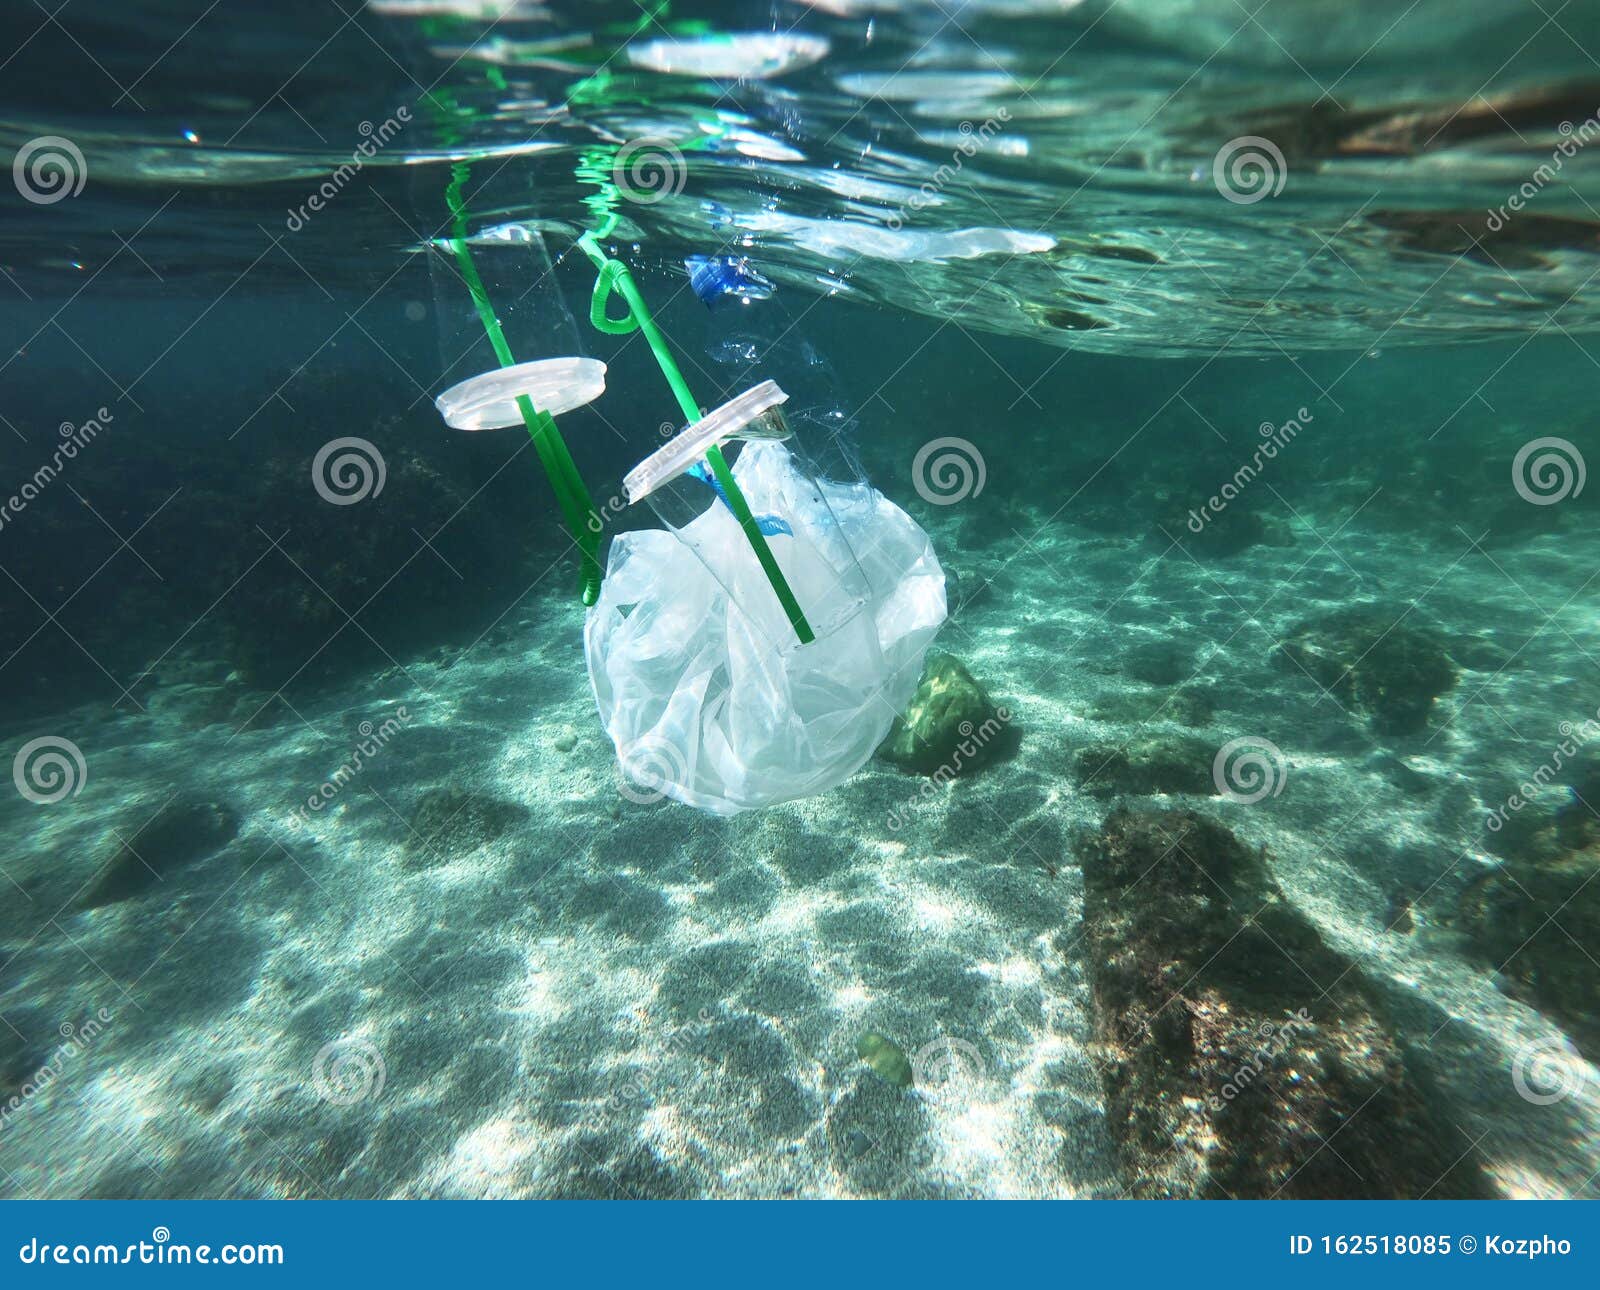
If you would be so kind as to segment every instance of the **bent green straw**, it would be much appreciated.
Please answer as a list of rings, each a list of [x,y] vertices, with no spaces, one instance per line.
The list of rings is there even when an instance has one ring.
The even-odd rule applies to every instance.
[[[592,606],[598,599],[603,574],[596,553],[603,524],[555,422],[549,414],[534,408],[527,395],[518,395],[515,401],[580,553],[580,593],[583,605]],[[452,179],[447,189],[447,200],[454,220],[453,233],[449,243],[496,358],[503,368],[516,364],[466,241],[466,216],[461,190],[469,169],[463,161],[452,168]]]
[[[590,322],[604,334],[619,336],[641,331],[690,425],[702,415],[665,340],[626,265],[605,255],[592,231],[579,238],[578,244],[599,272],[591,299]],[[811,643],[816,638],[719,447],[713,443],[705,457],[801,645]],[[608,304],[613,293],[621,296],[629,311],[624,318],[614,318],[607,313]],[[608,230],[615,220],[608,218],[604,227]]]

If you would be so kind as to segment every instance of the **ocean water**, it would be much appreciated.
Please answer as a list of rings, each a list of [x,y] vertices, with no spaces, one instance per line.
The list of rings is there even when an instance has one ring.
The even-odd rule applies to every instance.
[[[1339,0],[487,0],[12,6],[0,37],[0,452],[0,747],[13,768],[0,815],[0,1194],[12,1197],[1595,1197],[1600,1137],[1600,598],[1592,404],[1600,307],[1600,4]],[[604,611],[651,643],[732,639],[708,573],[622,481],[688,420],[645,338],[592,326],[593,254],[626,263],[700,409],[776,380],[794,446],[931,543],[948,612],[924,660],[860,676],[831,653],[796,705],[872,682],[851,721],[801,723],[799,746],[860,746],[839,764],[764,773],[765,806],[724,814],[675,801],[723,727],[766,749],[794,714],[739,708],[834,644],[743,633],[740,669],[641,648],[627,677],[652,695],[701,684],[683,730],[636,765],[602,720],[589,668]],[[526,429],[452,430],[435,396],[500,364],[471,291],[469,262],[513,357],[604,361],[605,394],[556,418],[593,506],[609,598],[661,559],[648,609],[585,608],[581,551]],[[876,612],[879,637],[909,628],[938,580]],[[802,513],[757,506],[781,567]],[[844,527],[864,568],[889,548],[884,529]],[[694,507],[727,523],[713,489],[680,479]],[[751,494],[760,445],[729,451]],[[830,593],[786,566],[813,613]]]

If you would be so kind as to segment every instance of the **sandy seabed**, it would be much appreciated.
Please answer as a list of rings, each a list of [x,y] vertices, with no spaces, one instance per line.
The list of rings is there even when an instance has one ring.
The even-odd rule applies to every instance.
[[[1086,745],[1156,733],[1270,740],[1283,754],[1282,792],[1252,803],[1216,797],[1151,799],[1203,810],[1267,853],[1277,883],[1380,996],[1430,1094],[1479,1151],[1493,1185],[1509,1196],[1597,1195],[1600,1078],[1543,1015],[1510,998],[1446,920],[1457,894],[1489,863],[1483,820],[1600,701],[1600,642],[1580,568],[1600,566],[1600,539],[1571,532],[1500,547],[1396,542],[1343,516],[1296,516],[1286,542],[1203,563],[1181,548],[1058,525],[958,551],[955,507],[921,517],[960,579],[962,606],[940,639],[1005,703],[1023,733],[1017,756],[937,790],[877,762],[829,795],[724,820],[624,795],[583,676],[580,610],[566,597],[531,598],[471,650],[399,667],[296,711],[276,701],[249,726],[216,717],[219,666],[169,660],[142,713],[75,710],[11,733],[8,747],[43,733],[72,739],[89,769],[77,796],[43,807],[9,794],[0,810],[9,896],[0,904],[0,1010],[13,1032],[12,1076],[48,1066],[0,1126],[0,1191],[13,1196],[707,1196],[1100,1197],[1125,1193],[1095,1065],[1074,836],[1097,827],[1116,800],[1080,792],[1073,755]],[[1271,650],[1297,621],[1362,599],[1418,606],[1464,668],[1426,735],[1384,739]],[[226,804],[240,823],[230,843],[129,899],[85,912],[75,906],[101,863],[176,794]],[[424,794],[444,786],[511,804],[485,844],[432,845],[411,827]],[[1173,654],[1213,711],[1196,731],[1169,722],[1175,688],[1133,680],[1152,649]],[[891,1036],[930,1078],[909,1092],[882,1081],[856,1054],[865,1030]],[[1530,1051],[1566,1053],[1573,1079],[1558,1101],[1520,1096],[1516,1063]],[[404,707],[405,720],[321,811],[297,812],[365,738]],[[1416,895],[1413,932],[1386,931],[1399,892]],[[1136,719],[1097,720],[1111,700]]]

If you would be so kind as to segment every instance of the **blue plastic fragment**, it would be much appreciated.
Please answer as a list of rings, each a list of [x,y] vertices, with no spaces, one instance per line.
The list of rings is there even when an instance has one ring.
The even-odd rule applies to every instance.
[[[727,299],[747,301],[769,299],[775,292],[774,284],[751,266],[748,257],[723,256],[722,257],[689,256],[684,262],[693,289],[698,299],[709,308]]]
[[[724,489],[706,464],[699,463],[689,469],[688,474],[711,487],[724,504],[732,513],[732,508]],[[792,529],[786,522],[772,515],[754,517],[758,530],[765,536],[792,535]]]

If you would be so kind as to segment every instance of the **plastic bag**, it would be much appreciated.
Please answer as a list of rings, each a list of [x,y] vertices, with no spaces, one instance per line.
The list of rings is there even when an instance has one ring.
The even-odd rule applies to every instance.
[[[601,720],[616,748],[625,778],[651,793],[724,815],[808,796],[836,787],[867,762],[915,691],[926,651],[946,618],[945,576],[926,534],[907,514],[865,483],[813,482],[781,442],[746,442],[732,470],[754,514],[783,521],[767,540],[818,638],[800,645],[733,515],[722,505],[711,505],[678,532],[655,530],[623,533],[612,544],[602,594],[586,617],[585,640],[588,669]]]

